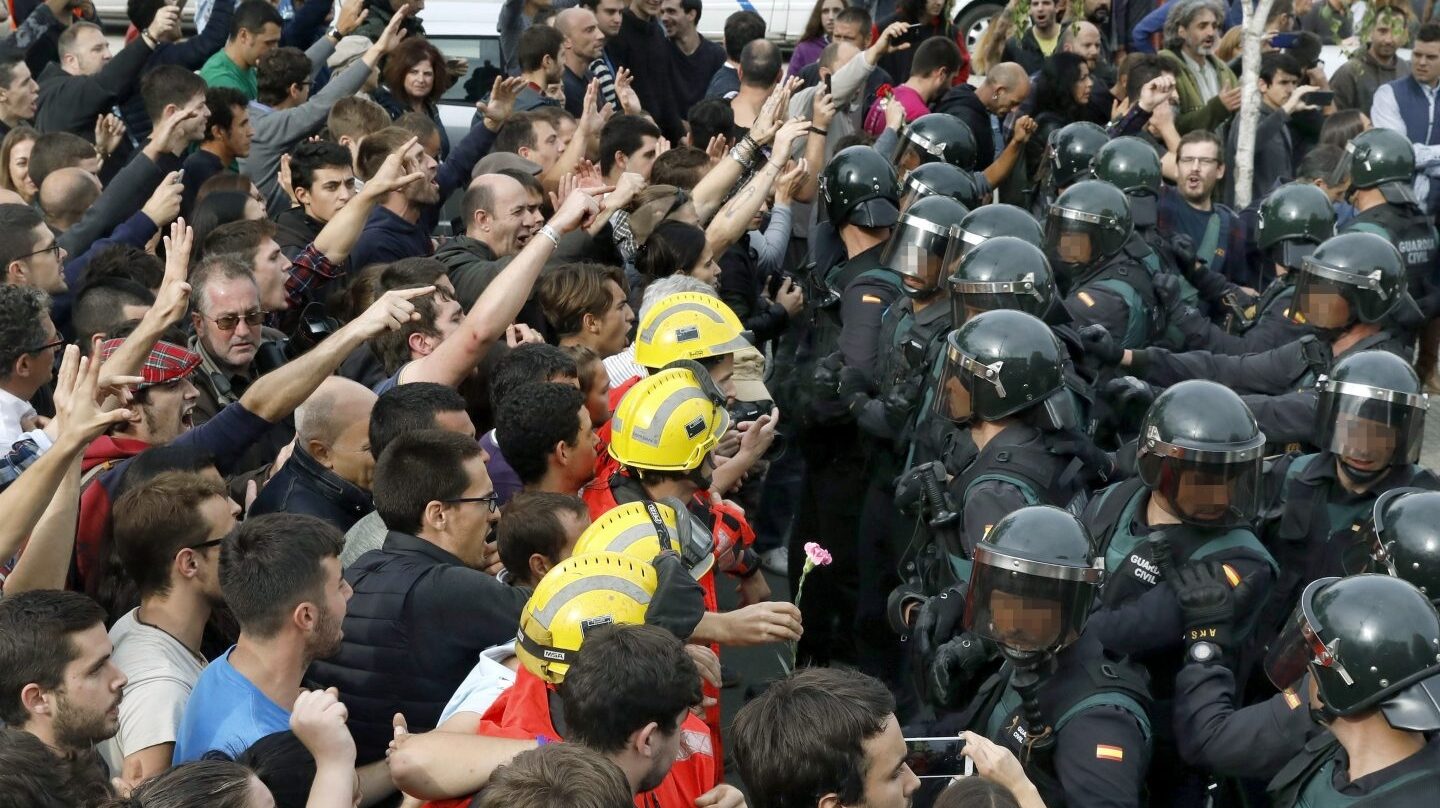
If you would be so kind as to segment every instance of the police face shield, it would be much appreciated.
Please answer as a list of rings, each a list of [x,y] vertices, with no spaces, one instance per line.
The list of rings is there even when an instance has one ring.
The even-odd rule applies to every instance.
[[[1162,497],[1161,505],[1172,515],[1186,523],[1204,526],[1233,526],[1248,522],[1256,514],[1259,501],[1264,439],[1262,434],[1251,447],[1214,451],[1196,450],[1142,437],[1138,465],[1142,481]]]
[[[1269,262],[1282,266],[1291,271],[1299,271],[1303,265],[1304,260],[1310,256],[1316,249],[1318,245],[1311,242],[1287,239],[1272,245],[1264,251]]]
[[[1348,466],[1362,472],[1380,471],[1391,465],[1416,462],[1419,458],[1428,398],[1423,394],[1413,394],[1322,378],[1317,386],[1319,392],[1316,419],[1319,436],[1315,444],[1328,448]]]
[[[1005,398],[1005,391],[999,377],[1002,362],[986,365],[967,355],[959,348],[956,337],[958,332],[952,331],[947,338],[946,357],[932,406],[934,414],[958,424],[968,423],[974,413],[974,400],[977,395]]]
[[[923,143],[916,139],[908,128],[906,132],[899,137],[890,158],[898,176],[903,181],[908,173],[923,164],[941,159],[942,149],[940,144]]]
[[[1298,276],[1290,315],[1295,322],[1311,325],[1319,330],[1344,329],[1354,322],[1356,315],[1355,309],[1351,302],[1351,289],[1347,284],[1319,275],[1312,271],[1315,265],[1307,260],[1305,264],[1306,268]]]
[[[1043,319],[1045,312],[1047,298],[1041,285],[1044,281],[1030,272],[1012,280],[970,281],[957,277],[964,257],[977,244],[986,240],[957,227],[949,242],[941,273],[948,281],[952,311],[952,326],[957,328],[977,313],[1001,309],[1021,311]]]
[[[902,215],[898,226],[882,251],[879,263],[901,275],[905,292],[912,297],[927,297],[939,289],[944,259],[952,233],[959,229],[939,225],[917,216]]]
[[[1100,217],[1052,206],[1045,228],[1045,254],[1058,274],[1057,280],[1075,277],[1099,256],[1093,231],[1102,223]]]
[[[918,175],[911,173],[905,176],[902,187],[902,193],[899,203],[899,208],[902,212],[906,211],[917,201],[929,196],[938,195],[938,191],[918,179]],[[910,171],[910,168],[903,171]]]
[[[1103,573],[1097,568],[1058,565],[1010,554],[981,541],[976,547],[965,612],[965,629],[1017,652],[1058,652],[1076,640],[1082,631]]]
[[[1306,586],[1296,607],[1277,640],[1272,644],[1265,660],[1265,673],[1270,680],[1280,691],[1293,687],[1313,664],[1330,670],[1340,681],[1353,686],[1354,680],[1344,664],[1338,642],[1326,642],[1324,628],[1316,619],[1312,607],[1315,596],[1321,589],[1341,579],[1331,577],[1318,579]]]

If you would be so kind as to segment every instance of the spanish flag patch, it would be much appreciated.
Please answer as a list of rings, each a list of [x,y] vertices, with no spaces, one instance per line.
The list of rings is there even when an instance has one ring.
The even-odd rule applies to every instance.
[[[1223,571],[1232,588],[1237,588],[1240,584],[1242,579],[1236,570],[1230,564],[1222,564]]]
[[[874,295],[864,294],[861,299],[862,303],[875,304],[880,304],[884,302],[880,297]]]
[[[1292,689],[1286,688],[1282,693],[1284,699],[1289,709],[1294,710],[1300,708],[1301,701],[1297,694]]]
[[[1123,762],[1124,752],[1123,748],[1114,746],[1099,744],[1096,748],[1096,758],[1103,760],[1110,760],[1118,762]]]
[[[1087,292],[1082,291],[1077,293],[1077,297],[1088,307],[1095,307],[1095,302],[1092,296]]]

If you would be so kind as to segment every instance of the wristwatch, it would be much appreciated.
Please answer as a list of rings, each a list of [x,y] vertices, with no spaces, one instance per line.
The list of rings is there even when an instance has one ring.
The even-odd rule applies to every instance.
[[[1201,641],[1190,645],[1187,651],[1187,656],[1190,661],[1202,664],[1210,664],[1218,661],[1223,655],[1221,648],[1213,643]]]
[[[338,43],[344,36],[336,26],[332,25],[326,33],[326,37],[332,38],[334,40]]]

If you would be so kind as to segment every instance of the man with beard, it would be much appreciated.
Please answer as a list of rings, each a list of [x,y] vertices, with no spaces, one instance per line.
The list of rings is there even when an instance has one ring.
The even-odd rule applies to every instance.
[[[176,764],[197,760],[212,750],[235,756],[267,734],[289,730],[290,712],[302,689],[302,680],[311,662],[337,653],[343,634],[341,625],[351,593],[350,584],[342,578],[338,556],[344,540],[338,529],[312,516],[273,514],[248,519],[237,532],[223,538],[219,552],[219,580],[224,599],[241,627],[237,642],[202,672],[186,705],[176,740],[173,760]]]
[[[1179,98],[1179,113],[1176,117],[1176,125],[1181,135],[1196,129],[1214,130],[1230,119],[1239,108],[1241,96],[1238,80],[1226,64],[1212,54],[1221,34],[1219,25],[1225,14],[1225,7],[1217,0],[1175,0],[1165,21],[1164,34],[1166,46],[1158,55],[1175,68]]]
[[[514,109],[518,112],[528,111],[543,106],[557,106],[562,103],[550,95],[550,87],[562,83],[564,67],[561,57],[564,49],[565,37],[559,30],[547,24],[529,27],[519,38],[519,64],[522,72],[520,76],[526,83],[520,91]]]
[[[1238,261],[1243,252],[1236,253],[1236,227],[1243,228],[1234,212],[1229,208],[1214,201],[1214,190],[1226,174],[1225,155],[1218,137],[1210,131],[1193,131],[1181,138],[1174,160],[1179,179],[1177,187],[1162,186],[1158,204],[1156,226],[1163,239],[1172,240],[1178,236],[1186,236],[1194,247],[1196,259],[1230,276],[1228,263]]]
[[[116,621],[108,634],[114,645],[113,662],[127,678],[117,734],[99,748],[111,770],[134,780],[147,779],[170,766],[182,711],[207,662],[201,652],[202,635],[214,607],[223,602],[218,575],[219,545],[235,527],[239,508],[226,494],[216,473],[164,472],[123,495],[114,508],[116,548],[127,575],[137,584],[141,604]]]
[[[0,599],[0,718],[6,725],[30,733],[45,743],[58,757],[69,761],[79,778],[104,781],[104,767],[92,751],[93,745],[117,733],[121,695],[127,679],[111,659],[112,645],[104,626],[104,611],[95,602],[78,593],[38,589]],[[93,757],[94,767],[86,765],[85,756]]]
[[[324,685],[338,687],[349,709],[348,725],[355,737],[360,765],[384,760],[387,745],[393,737],[392,717],[403,710],[411,730],[429,730],[437,725],[442,709],[485,649],[513,640],[529,591],[507,586],[483,570],[489,562],[494,530],[500,519],[494,487],[489,478],[481,449],[473,438],[447,431],[427,429],[400,436],[389,444],[377,460],[372,488],[377,511],[390,530],[381,548],[362,555],[346,571],[346,580],[355,586],[354,620],[346,623],[348,632],[333,658],[315,664],[310,676]]]
[[[1002,57],[1003,61],[1019,63],[1029,75],[1040,72],[1045,60],[1056,50],[1061,33],[1056,0],[1032,0],[1029,6],[1029,26],[1006,41]]]
[[[1397,54],[1398,47],[1408,39],[1409,6],[1403,5],[1378,10],[1369,33],[1366,50],[1352,56],[1329,80],[1335,95],[1336,110],[1357,109],[1369,115],[1375,94],[1380,86],[1405,77],[1410,73],[1410,62]]]

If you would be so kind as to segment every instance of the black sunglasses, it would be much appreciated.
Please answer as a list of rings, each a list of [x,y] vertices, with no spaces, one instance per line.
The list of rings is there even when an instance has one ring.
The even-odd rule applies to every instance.
[[[498,500],[499,498],[497,492],[492,494],[478,497],[463,497],[440,500],[446,503],[459,503],[480,502],[486,504],[490,513],[494,513],[498,511],[499,507]]]

